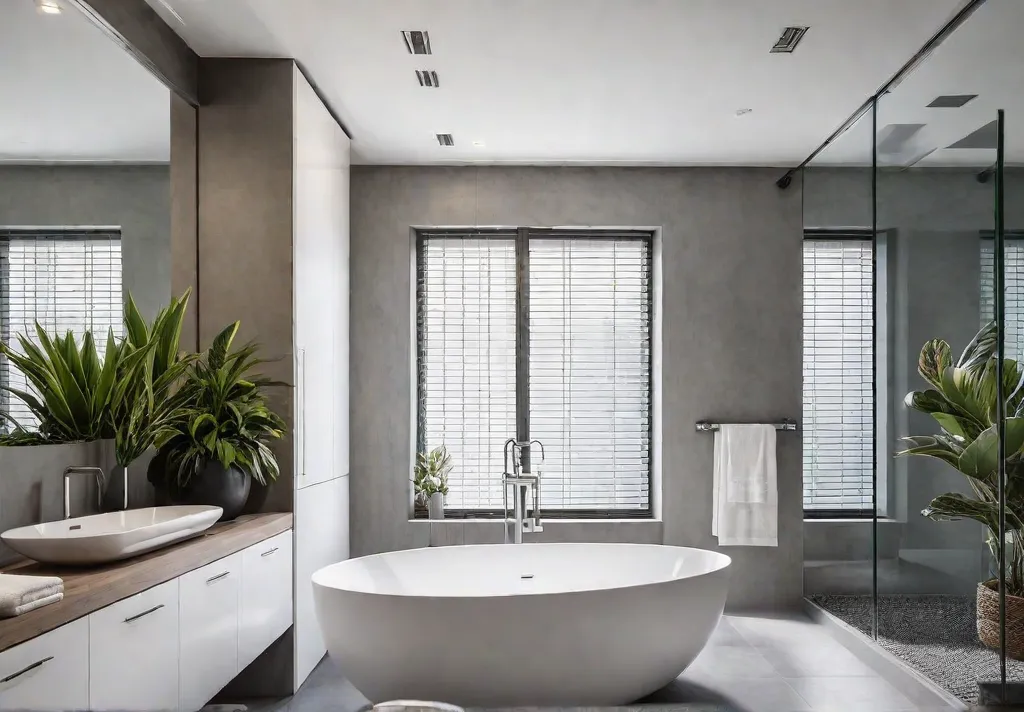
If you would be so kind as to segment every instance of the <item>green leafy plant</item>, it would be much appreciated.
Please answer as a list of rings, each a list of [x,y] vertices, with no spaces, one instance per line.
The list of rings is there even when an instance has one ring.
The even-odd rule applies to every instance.
[[[86,333],[79,348],[72,333],[51,338],[37,322],[35,343],[24,335],[19,335],[20,352],[5,344],[0,344],[0,351],[25,375],[35,393],[5,386],[7,391],[23,401],[39,422],[37,431],[29,431],[5,412],[0,415],[13,426],[12,432],[0,438],[0,444],[15,445],[88,441],[110,437],[113,431],[111,412],[123,406],[131,384],[135,382],[149,354],[148,348],[134,349],[115,339],[112,331],[108,333],[106,349],[101,364],[92,334]]]
[[[279,476],[279,466],[267,443],[284,435],[285,423],[268,407],[264,389],[269,386],[283,384],[252,374],[252,370],[263,361],[255,357],[258,347],[253,342],[231,352],[231,346],[240,325],[236,321],[218,334],[207,351],[187,366],[182,387],[176,397],[180,402],[155,443],[165,454],[169,486],[182,488],[211,461],[218,461],[225,470],[234,466],[248,473],[261,485]]]
[[[119,465],[127,466],[153,444],[159,432],[182,402],[176,391],[186,368],[196,355],[179,353],[181,330],[190,290],[159,312],[151,327],[147,324],[130,295],[125,306],[125,338],[119,340],[109,331],[101,364],[92,332],[85,332],[80,348],[71,332],[51,338],[37,322],[35,342],[22,334],[18,336],[21,352],[0,343],[0,351],[25,375],[35,392],[6,388],[24,402],[39,422],[38,430],[29,431],[4,412],[0,416],[12,424],[12,432],[0,437],[0,445],[22,445],[115,439],[115,458]]]
[[[126,304],[124,321],[126,334],[123,347],[130,353],[145,353],[140,367],[131,372],[124,370],[118,372],[118,385],[124,384],[124,394],[112,403],[111,422],[115,444],[115,457],[119,465],[127,466],[154,445],[162,430],[168,426],[187,396],[179,387],[186,370],[198,355],[179,352],[182,325],[190,294],[188,289],[180,298],[172,299],[169,305],[160,311],[151,326],[147,325],[130,294]]]
[[[994,557],[998,557],[999,505],[998,493],[999,439],[997,420],[998,395],[996,367],[997,327],[992,322],[980,330],[954,365],[949,344],[941,340],[927,341],[920,354],[918,371],[931,388],[909,393],[905,402],[908,407],[931,415],[941,428],[940,434],[904,438],[909,447],[896,454],[932,457],[947,463],[965,476],[973,494],[948,493],[937,496],[921,514],[936,521],[970,519],[983,523],[987,530],[987,542]],[[1005,581],[1008,594],[1019,596],[1024,595],[1024,449],[1024,371],[1013,359],[1003,359],[1003,384],[1005,423],[1005,507],[1007,536]]]
[[[439,493],[446,496],[449,492],[448,477],[453,467],[452,458],[443,445],[432,450],[428,453],[419,453],[415,464],[413,481],[415,494],[421,500],[429,499],[432,494]]]

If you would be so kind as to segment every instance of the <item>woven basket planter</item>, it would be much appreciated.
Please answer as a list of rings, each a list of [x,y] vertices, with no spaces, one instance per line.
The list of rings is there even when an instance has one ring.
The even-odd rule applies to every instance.
[[[977,590],[977,629],[979,638],[984,645],[998,651],[1000,647],[1000,617],[999,594],[997,588],[997,583],[994,579],[979,584]],[[1015,596],[1006,595],[1006,651],[1008,657],[1018,660],[1024,660],[1024,598]]]

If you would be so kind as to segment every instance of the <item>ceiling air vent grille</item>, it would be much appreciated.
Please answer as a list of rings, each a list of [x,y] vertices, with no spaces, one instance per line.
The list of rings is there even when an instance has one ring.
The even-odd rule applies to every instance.
[[[436,134],[437,140],[440,146],[453,146],[454,142],[452,134],[446,133],[444,134]]]
[[[402,33],[406,48],[410,54],[432,54],[428,31],[403,31]]]
[[[784,29],[781,35],[770,51],[772,53],[792,53],[804,36],[809,28],[806,26],[789,26]]]
[[[430,70],[416,70],[416,75],[421,87],[426,87],[439,88],[439,79],[436,71]]]
[[[979,95],[944,95],[936,97],[932,102],[927,105],[928,108],[958,108],[962,107]]]

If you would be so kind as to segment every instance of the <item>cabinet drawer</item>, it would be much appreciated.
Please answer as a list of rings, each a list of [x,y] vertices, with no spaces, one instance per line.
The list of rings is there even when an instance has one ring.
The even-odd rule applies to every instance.
[[[179,705],[182,712],[193,712],[203,706],[235,676],[238,670],[238,612],[243,553],[239,552],[181,576],[179,580],[180,612],[180,664]]]
[[[41,712],[89,709],[89,623],[87,618],[83,618],[0,653],[0,710],[35,710]]]
[[[89,616],[90,692],[90,710],[178,710],[178,689],[179,583],[175,579],[99,610]]]
[[[238,666],[240,670],[246,667],[292,624],[292,533],[288,531],[250,547],[242,552],[242,576],[239,613],[238,656]]]

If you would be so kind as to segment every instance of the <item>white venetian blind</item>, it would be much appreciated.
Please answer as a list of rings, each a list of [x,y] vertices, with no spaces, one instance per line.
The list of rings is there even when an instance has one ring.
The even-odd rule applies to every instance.
[[[420,233],[417,252],[418,352],[418,450],[424,452],[445,444],[455,465],[449,479],[450,492],[445,505],[450,509],[500,509],[502,505],[502,449],[505,441],[516,434],[515,358],[516,330],[516,258],[514,233]]]
[[[1020,360],[1024,354],[1024,293],[1024,241],[1019,234],[1010,239],[1008,235],[1004,242],[1004,270],[1005,358]],[[995,256],[994,243],[991,238],[983,238],[981,242],[981,253],[980,278],[981,324],[985,325],[995,319],[995,299],[994,278]]]
[[[847,239],[811,238],[803,242],[803,427],[804,509],[809,512],[854,512],[870,510],[872,506],[873,432],[874,428],[873,379],[873,313],[874,307],[873,248],[871,240],[854,238]]]
[[[586,233],[534,237],[529,240],[529,376],[530,436],[543,442],[546,457],[542,469],[542,505],[545,509],[641,512],[650,508],[651,390],[651,236],[617,236]]]
[[[73,331],[79,344],[84,331],[92,330],[102,359],[108,330],[112,328],[117,337],[122,334],[122,278],[120,233],[115,230],[0,230],[0,339],[21,353],[16,335],[25,334],[35,341],[35,322],[39,323],[51,335]],[[0,394],[0,406],[26,428],[33,428],[38,422],[20,400],[6,393]],[[23,375],[9,364],[6,358],[0,357],[0,384],[24,390],[29,386]]]

